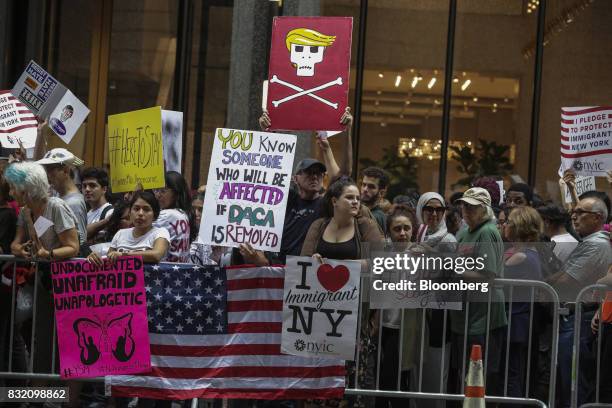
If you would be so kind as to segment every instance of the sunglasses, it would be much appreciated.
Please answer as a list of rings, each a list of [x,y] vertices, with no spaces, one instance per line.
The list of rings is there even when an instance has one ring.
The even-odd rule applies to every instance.
[[[436,207],[426,206],[422,208],[424,212],[433,213],[434,211],[439,214],[443,214],[446,210],[446,207]]]

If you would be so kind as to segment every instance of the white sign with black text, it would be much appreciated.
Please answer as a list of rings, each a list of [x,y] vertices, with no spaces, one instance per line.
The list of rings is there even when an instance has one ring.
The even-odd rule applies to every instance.
[[[322,265],[313,258],[288,256],[286,262],[284,288],[283,317],[281,352],[294,355],[309,357],[324,357],[354,360],[357,333],[360,290],[360,275],[361,265],[360,261],[344,261],[326,260]]]

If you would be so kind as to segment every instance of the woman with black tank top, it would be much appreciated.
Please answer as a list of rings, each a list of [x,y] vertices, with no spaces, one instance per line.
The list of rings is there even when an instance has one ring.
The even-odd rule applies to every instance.
[[[341,178],[331,185],[325,194],[322,213],[323,217],[315,221],[310,227],[304,242],[301,253],[302,256],[313,256],[322,262],[323,258],[342,260],[347,259],[360,259],[362,252],[361,244],[365,242],[383,242],[383,237],[376,223],[373,219],[365,217],[359,217],[360,205],[360,193],[356,183],[349,178]]]
[[[301,256],[312,256],[322,264],[324,258],[339,260],[357,260],[362,259],[362,243],[380,242],[384,239],[376,221],[371,218],[360,216],[360,193],[356,183],[347,177],[343,177],[331,184],[325,194],[323,201],[322,218],[315,221],[308,230],[301,252]],[[364,388],[375,388],[375,362],[376,354],[377,324],[379,320],[374,310],[369,311],[367,305],[362,305],[361,330],[359,348],[359,387]],[[372,397],[358,396],[351,406],[372,406]],[[352,362],[347,364],[347,385],[352,386],[355,378],[355,366]],[[366,267],[366,261],[362,260],[362,269]]]

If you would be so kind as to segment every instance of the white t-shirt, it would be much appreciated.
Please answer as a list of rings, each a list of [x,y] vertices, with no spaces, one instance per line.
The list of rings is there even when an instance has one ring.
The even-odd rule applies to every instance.
[[[109,203],[105,203],[97,209],[95,210],[89,210],[87,213],[87,225],[97,222],[101,220],[101,218],[100,220],[101,215],[107,207],[112,207],[106,213],[104,219],[105,219],[109,218],[112,214],[114,210],[111,204]]]
[[[551,241],[556,242],[553,252],[561,262],[565,262],[569,257],[571,253],[576,247],[578,245],[578,241],[569,233],[564,233],[566,234],[561,234],[551,237]]]
[[[152,224],[156,227],[163,228],[169,233],[170,239],[170,243],[168,252],[167,261],[172,262],[190,263],[190,228],[189,219],[186,213],[178,209],[165,209],[160,212],[159,218]]]
[[[153,227],[149,232],[139,237],[134,237],[133,232],[135,228],[128,228],[119,230],[113,238],[110,247],[120,252],[141,251],[150,250],[154,248],[154,243],[158,238],[162,238],[169,242],[171,241],[168,233],[165,229]],[[166,257],[161,260],[167,260]]]

